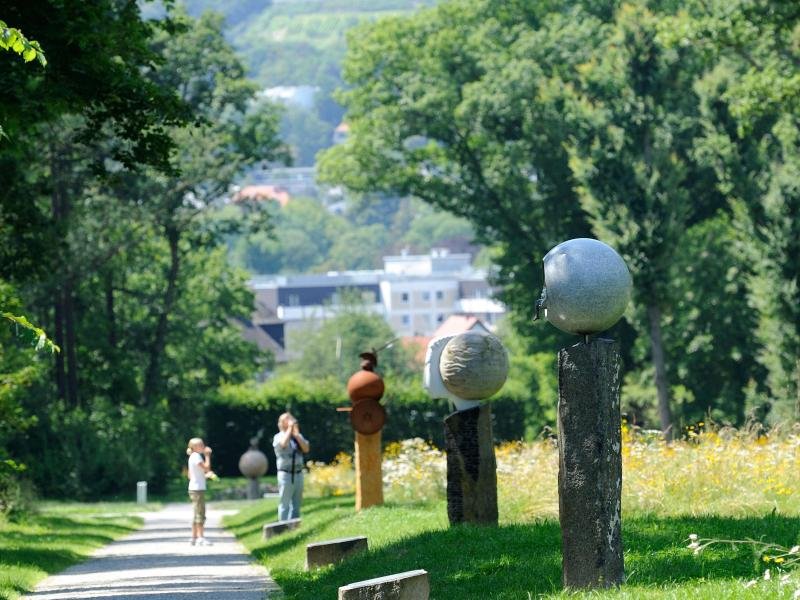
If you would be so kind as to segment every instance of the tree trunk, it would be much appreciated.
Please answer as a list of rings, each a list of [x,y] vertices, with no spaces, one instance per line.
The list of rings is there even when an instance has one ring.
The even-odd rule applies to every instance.
[[[106,309],[108,326],[108,343],[112,353],[115,353],[116,347],[116,333],[115,310],[114,301],[113,278],[113,274],[107,273],[105,280]]]
[[[57,280],[54,290],[54,341],[62,351],[55,353],[55,377],[58,395],[61,400],[67,400],[67,380],[66,349],[64,325],[65,321],[65,297],[62,282]],[[51,216],[58,230],[65,218],[67,210],[66,203],[66,196],[62,179],[62,171],[59,151],[51,143],[50,154],[51,177],[53,184],[51,195]]]
[[[55,353],[55,377],[58,393],[58,397],[62,400],[66,400],[67,395],[66,390],[66,369],[64,355],[64,338],[63,321],[64,317],[63,312],[63,299],[61,295],[61,290],[56,291],[54,305],[54,342],[62,350]]]
[[[173,224],[165,226],[165,234],[170,248],[170,266],[167,276],[167,285],[164,296],[162,308],[158,316],[153,342],[150,348],[148,365],[145,376],[142,395],[145,404],[151,401],[157,392],[159,385],[161,360],[166,344],[169,316],[173,308],[177,295],[177,282],[180,266],[179,243],[180,233]]]
[[[651,348],[655,372],[655,381],[658,399],[658,410],[662,432],[667,440],[671,440],[674,434],[670,404],[670,392],[666,369],[661,331],[661,309],[655,305],[648,305],[647,310],[650,326]]]
[[[77,346],[76,333],[74,300],[71,280],[68,278],[64,283],[63,291],[64,299],[63,305],[64,310],[65,339],[67,366],[67,397],[70,404],[75,407],[79,406],[78,381]]]

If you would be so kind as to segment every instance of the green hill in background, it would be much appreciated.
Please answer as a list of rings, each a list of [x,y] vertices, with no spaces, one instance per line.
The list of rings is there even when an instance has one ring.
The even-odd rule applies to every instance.
[[[346,49],[346,32],[361,22],[393,14],[399,14],[435,4],[435,0],[275,0],[269,3],[262,0],[184,0],[188,12],[196,16],[209,9],[225,14],[227,26],[226,35],[246,61],[252,78],[265,88],[280,86],[311,86],[317,88],[312,108],[288,106],[282,124],[282,137],[293,147],[295,164],[299,166],[313,166],[315,153],[331,144],[333,131],[343,116],[343,110],[332,98],[333,91],[342,85],[341,65]]]

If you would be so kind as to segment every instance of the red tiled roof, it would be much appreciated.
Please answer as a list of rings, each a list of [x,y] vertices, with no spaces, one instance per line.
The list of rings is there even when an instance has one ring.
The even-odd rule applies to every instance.
[[[267,185],[251,185],[244,187],[233,196],[233,201],[238,202],[246,199],[257,200],[270,200],[278,202],[281,207],[285,207],[292,198],[286,189],[277,186]]]
[[[469,331],[478,327],[487,332],[490,331],[479,318],[471,315],[452,315],[441,324],[432,337],[437,337],[445,335],[457,335]]]

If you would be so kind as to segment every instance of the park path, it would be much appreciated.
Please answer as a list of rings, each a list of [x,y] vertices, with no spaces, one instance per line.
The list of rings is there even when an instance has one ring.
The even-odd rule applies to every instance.
[[[230,600],[272,600],[280,597],[280,590],[263,567],[252,562],[251,557],[232,535],[222,528],[220,522],[226,511],[215,510],[209,505],[206,537],[213,542],[213,546],[193,546],[189,544],[192,509],[188,503],[180,505],[167,505],[162,511],[141,514],[145,522],[143,528],[98,550],[88,561],[74,566],[41,582],[26,598],[33,600],[55,600],[112,598],[116,600],[188,600],[192,598]]]

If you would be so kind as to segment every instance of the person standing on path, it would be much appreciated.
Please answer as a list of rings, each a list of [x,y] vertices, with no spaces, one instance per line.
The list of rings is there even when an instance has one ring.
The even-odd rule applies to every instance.
[[[303,454],[309,451],[309,443],[300,432],[299,423],[290,412],[281,414],[278,420],[278,426],[279,432],[273,437],[273,447],[275,451],[280,500],[278,510],[278,516],[279,522],[300,517],[300,506],[302,501],[303,485]]]
[[[211,471],[211,459],[212,449],[206,446],[201,438],[191,438],[188,444],[187,452],[189,456],[188,463],[188,472],[189,480],[188,491],[193,507],[193,516],[191,545],[198,545],[207,546],[212,544],[204,536],[204,526],[206,519],[206,506],[205,502],[206,478]]]

